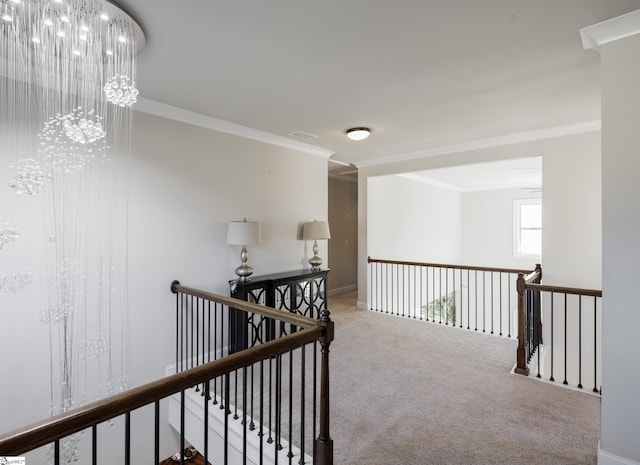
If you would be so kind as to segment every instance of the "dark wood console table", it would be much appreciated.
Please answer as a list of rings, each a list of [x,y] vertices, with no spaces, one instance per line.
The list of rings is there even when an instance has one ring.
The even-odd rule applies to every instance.
[[[319,271],[305,270],[299,270],[252,277],[250,281],[242,282],[235,280],[230,281],[230,295],[235,298],[317,319],[321,311],[327,308],[327,277],[329,269]],[[271,320],[264,323],[262,319],[255,321],[253,316],[241,311],[230,309],[229,322],[229,352],[233,353],[250,347],[259,342],[265,342],[275,337],[275,321]]]

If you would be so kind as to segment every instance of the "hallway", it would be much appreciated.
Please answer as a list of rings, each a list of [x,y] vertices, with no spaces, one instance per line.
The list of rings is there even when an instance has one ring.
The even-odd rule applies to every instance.
[[[331,347],[331,431],[335,444],[335,463],[343,465],[378,464],[418,465],[437,464],[595,464],[600,426],[600,397],[576,392],[510,374],[514,362],[516,341],[357,309],[354,294],[344,294],[330,299],[329,307],[336,325],[335,339]]]

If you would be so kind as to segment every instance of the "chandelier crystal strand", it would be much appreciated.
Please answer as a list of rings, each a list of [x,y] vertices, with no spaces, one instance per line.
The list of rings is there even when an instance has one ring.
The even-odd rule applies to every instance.
[[[137,54],[144,46],[144,36],[139,26],[130,16],[108,1],[98,0],[39,1],[35,0],[0,0],[0,155],[10,174],[0,195],[16,195],[26,206],[19,214],[37,216],[46,227],[40,232],[43,254],[41,261],[46,279],[42,305],[32,312],[49,328],[51,377],[50,415],[57,414],[90,401],[131,387],[127,297],[127,181],[126,172],[132,126],[132,107],[138,96],[135,80]],[[78,462],[78,438],[63,443],[62,463]],[[7,289],[19,286],[6,277]],[[23,254],[34,244],[24,244]],[[5,211],[0,216],[10,217]]]

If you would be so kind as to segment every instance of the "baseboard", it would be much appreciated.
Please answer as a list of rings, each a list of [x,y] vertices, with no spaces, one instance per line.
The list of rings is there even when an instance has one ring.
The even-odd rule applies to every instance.
[[[356,308],[362,310],[369,310],[370,306],[368,302],[364,302],[358,301],[356,305]]]
[[[640,465],[640,462],[635,461],[622,457],[616,455],[599,448],[598,451],[598,458],[597,465]]]
[[[357,284],[351,284],[353,285],[344,286],[339,288],[331,289],[328,290],[328,296],[331,297],[341,294],[354,291],[357,290]]]

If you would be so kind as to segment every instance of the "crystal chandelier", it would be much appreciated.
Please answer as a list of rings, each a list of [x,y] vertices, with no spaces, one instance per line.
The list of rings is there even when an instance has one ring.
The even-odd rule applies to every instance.
[[[49,327],[51,343],[51,415],[128,388],[131,381],[127,352],[129,347],[127,324],[127,233],[116,226],[126,224],[126,190],[122,184],[123,170],[129,153],[133,107],[139,95],[136,85],[136,58],[145,45],[145,37],[139,24],[116,4],[106,0],[0,0],[0,173],[9,175],[0,184],[0,195],[16,196],[16,212],[0,211],[0,218],[17,217],[11,224],[0,222],[0,262],[12,252],[22,261],[35,246],[25,242],[24,228],[16,225],[42,224],[43,252],[35,266],[44,268],[43,274],[27,269],[1,270],[0,285],[3,291],[18,292],[26,285],[36,285],[34,276],[43,276],[41,307],[33,310],[34,317]],[[77,454],[75,443],[68,443],[70,451],[65,461],[70,463]]]

